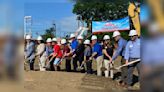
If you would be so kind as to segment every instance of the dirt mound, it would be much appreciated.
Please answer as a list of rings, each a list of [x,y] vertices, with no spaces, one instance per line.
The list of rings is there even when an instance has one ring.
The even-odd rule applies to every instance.
[[[25,91],[36,92],[55,92],[53,91],[60,92],[70,92],[68,91],[75,92],[121,92],[125,91],[125,89],[117,85],[117,82],[112,80],[109,78],[102,77],[98,77],[95,75],[88,75],[80,73],[76,73],[58,72],[41,72],[37,71],[31,72],[31,71],[29,72],[25,72],[25,86],[24,84]]]

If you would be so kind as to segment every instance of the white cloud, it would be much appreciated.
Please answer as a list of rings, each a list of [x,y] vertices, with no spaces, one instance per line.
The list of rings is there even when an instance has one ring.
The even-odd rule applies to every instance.
[[[57,35],[62,35],[63,37],[64,33],[67,34],[69,34],[71,32],[75,32],[78,28],[78,23],[76,19],[76,15],[72,15],[74,16],[65,17],[62,19],[58,21],[57,21],[56,25],[57,23]]]

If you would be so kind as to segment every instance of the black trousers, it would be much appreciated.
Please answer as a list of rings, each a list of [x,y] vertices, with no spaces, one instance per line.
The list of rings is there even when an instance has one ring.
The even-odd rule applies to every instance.
[[[87,61],[86,64],[87,70],[87,74],[92,74],[92,61]]]
[[[30,70],[34,70],[34,63],[35,59],[34,59],[29,63],[30,69]]]
[[[61,70],[59,65],[58,67],[57,65],[57,68],[55,70],[54,63],[55,58],[51,61],[50,66],[50,71],[60,71]]]
[[[71,72],[71,59],[66,59],[66,63],[65,64],[66,70],[67,72]]]
[[[73,69],[75,73],[77,70],[78,64],[77,66],[77,61],[79,61],[80,65],[80,67],[83,61],[84,56],[78,56],[77,54],[77,56],[73,58]],[[82,71],[84,71],[83,69]]]
[[[53,64],[55,59],[55,57],[50,63],[50,71],[55,71]]]

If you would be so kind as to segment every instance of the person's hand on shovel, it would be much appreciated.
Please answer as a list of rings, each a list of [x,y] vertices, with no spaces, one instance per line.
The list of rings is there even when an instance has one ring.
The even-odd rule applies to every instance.
[[[75,58],[76,56],[76,54],[75,54],[71,57]]]
[[[113,61],[111,57],[109,57],[109,64],[113,64]]]
[[[125,64],[128,64],[129,62],[130,61],[126,60]]]
[[[90,60],[94,59],[93,58],[92,55],[89,59]]]

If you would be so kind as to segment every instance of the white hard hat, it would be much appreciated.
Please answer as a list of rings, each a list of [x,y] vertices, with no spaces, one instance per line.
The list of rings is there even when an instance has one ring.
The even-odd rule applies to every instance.
[[[120,32],[118,31],[114,31],[113,36],[111,37],[115,37],[120,35]]]
[[[90,39],[89,41],[88,39],[84,41],[84,44],[90,44]]]
[[[62,39],[61,42],[61,44],[65,44],[66,43],[66,39]]]
[[[53,39],[49,38],[45,41],[48,42],[52,42],[52,40]]]
[[[40,36],[38,36],[37,40],[42,40],[44,39]]]
[[[130,30],[129,35],[129,36],[133,36],[138,35],[136,30]]]
[[[32,36],[30,35],[26,35],[26,40],[32,39]]]
[[[97,40],[97,36],[95,35],[94,34],[91,38],[91,40]]]
[[[103,38],[103,40],[109,40],[110,38],[110,36],[109,35],[105,35]]]
[[[74,38],[75,36],[75,34],[71,34],[70,37],[70,38]]]
[[[58,40],[55,38],[53,38],[52,41],[56,42]]]
[[[77,38],[78,40],[83,39],[83,36],[78,36]]]

